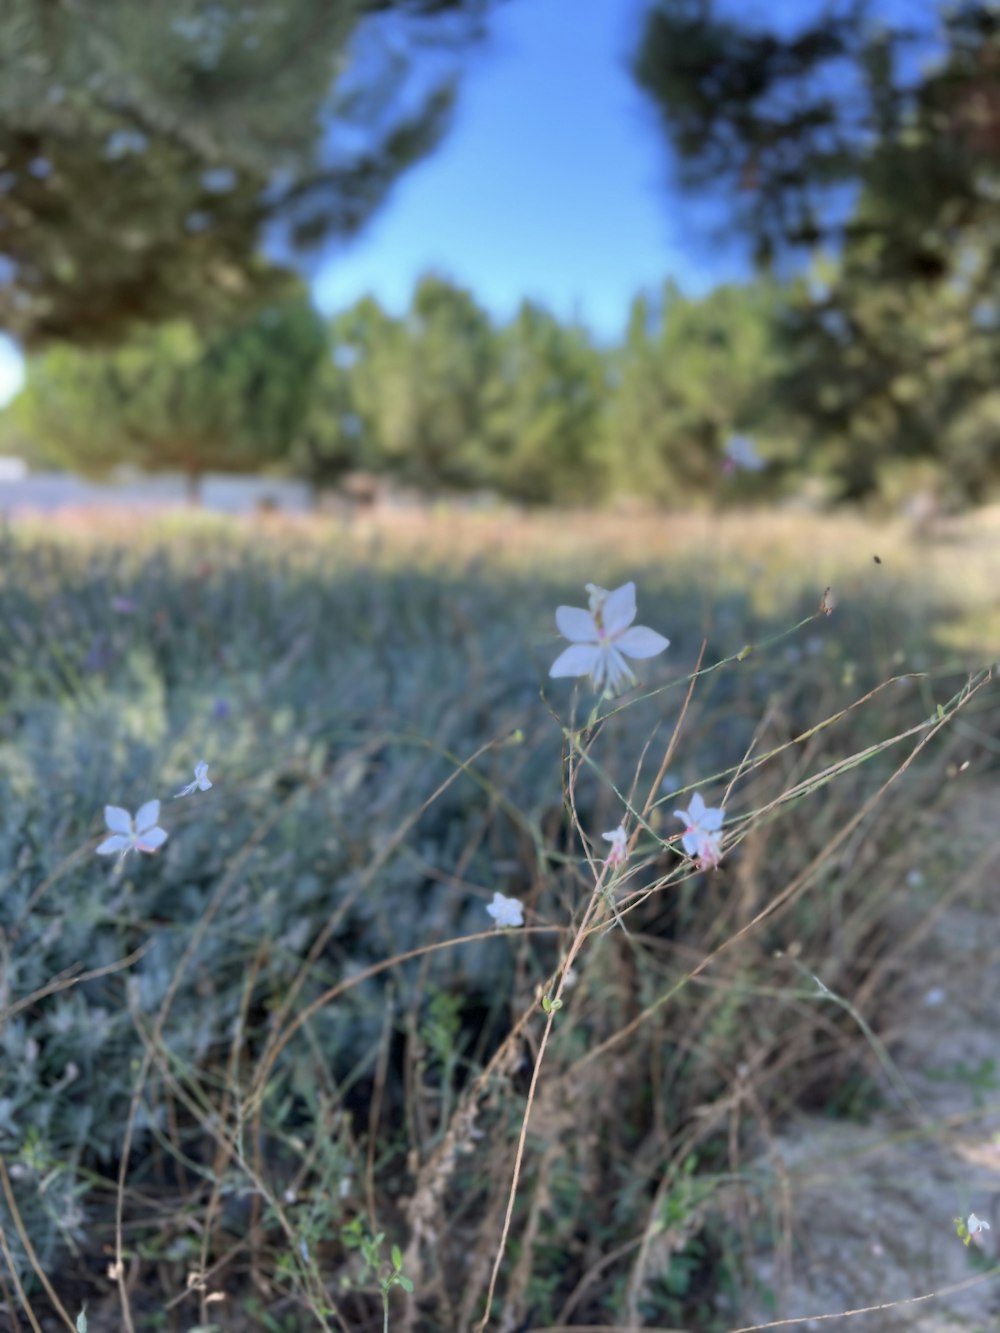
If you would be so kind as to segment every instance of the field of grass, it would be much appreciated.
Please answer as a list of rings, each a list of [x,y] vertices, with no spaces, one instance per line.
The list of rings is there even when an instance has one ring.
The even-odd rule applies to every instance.
[[[898,1097],[888,1039],[907,1001],[920,929],[964,855],[940,821],[959,788],[982,793],[1000,772],[1000,721],[994,672],[1000,645],[1000,520],[983,512],[929,537],[851,517],[460,514],[379,513],[347,526],[314,520],[105,515],[11,524],[0,535],[0,1306],[11,1327],[103,1330],[382,1329],[423,1333],[601,1327],[719,1330],[742,1325],[755,1279],[746,1257],[778,1224],[754,1163],[777,1125],[802,1109],[855,1118]],[[552,617],[557,604],[586,605],[586,582],[613,588],[634,579],[639,620],[671,638],[666,654],[637,665],[638,687],[614,701],[546,673],[563,646]],[[135,809],[154,797],[169,840],[155,855],[99,858],[105,804]],[[675,811],[697,792],[726,811],[721,865],[703,872],[683,854]],[[523,903],[525,926],[498,931],[485,910],[497,891]],[[627,866],[614,872],[602,834],[624,822],[632,842]],[[212,788],[173,798],[206,759]]]

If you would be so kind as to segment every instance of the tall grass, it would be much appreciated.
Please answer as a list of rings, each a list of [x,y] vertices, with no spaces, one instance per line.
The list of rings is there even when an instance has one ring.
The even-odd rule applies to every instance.
[[[0,1302],[74,1322],[81,1303],[110,1328],[394,1328],[426,1331],[583,1325],[730,1327],[747,1303],[749,1241],[770,1211],[754,1161],[781,1118],[804,1106],[855,1116],[882,1099],[912,1112],[879,1033],[899,1007],[927,904],[906,880],[915,868],[961,856],[927,834],[949,782],[975,783],[997,767],[997,699],[988,674],[998,554],[956,538],[937,550],[850,519],[551,520],[446,514],[386,516],[355,527],[177,518],[8,529],[0,550],[0,948],[3,1061]],[[587,580],[612,587],[630,577],[638,583],[640,618],[672,639],[625,699],[596,701],[584,682],[550,681],[556,603],[582,604]],[[157,795],[170,839],[156,857],[95,858],[105,803],[134,808]],[[706,874],[682,855],[674,812],[697,789],[727,812],[724,861]],[[612,880],[600,834],[624,820],[633,843],[627,870]],[[525,928],[495,932],[484,909],[497,891],[524,903]],[[171,802],[200,758],[209,761],[213,790]]]

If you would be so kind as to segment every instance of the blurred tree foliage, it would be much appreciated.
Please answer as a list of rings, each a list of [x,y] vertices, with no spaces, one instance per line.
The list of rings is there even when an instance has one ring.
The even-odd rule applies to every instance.
[[[817,325],[810,317],[825,275],[818,265],[811,279],[782,283],[766,276],[687,299],[673,283],[634,298],[622,341],[602,346],[583,328],[528,300],[506,321],[491,316],[465,287],[433,274],[421,278],[404,313],[390,314],[370,295],[323,322],[300,287],[289,288],[250,319],[205,330],[185,320],[140,329],[116,349],[53,344],[29,358],[27,386],[0,419],[0,451],[98,476],[119,463],[187,472],[194,487],[202,471],[278,470],[322,487],[337,486],[348,473],[363,472],[427,494],[484,491],[528,504],[605,504],[635,497],[667,508],[802,495],[817,503],[844,495],[897,503],[936,488],[947,470],[958,499],[988,493],[993,432],[1000,428],[1000,392],[989,383],[990,338],[972,336],[949,303],[961,308],[962,291],[951,286],[909,289],[906,306],[891,305],[898,292],[887,286],[870,296],[871,317],[898,318],[897,343],[919,348],[956,340],[921,377],[897,375],[881,396],[872,388],[888,372],[863,340],[848,339],[831,314]],[[762,465],[759,471],[727,461],[733,436],[751,437]]]
[[[774,379],[772,391],[794,414],[814,467],[846,498],[901,495],[921,482],[956,503],[983,498],[1000,480],[1000,396],[995,383],[1000,341],[1000,10],[987,0],[921,1],[887,10],[855,1],[830,4],[804,0],[794,17],[783,9],[771,28],[711,0],[657,0],[647,15],[636,61],[636,76],[657,107],[687,187],[722,196],[739,225],[752,236],[765,269],[776,259],[815,257],[814,281],[792,290],[783,318],[786,371]]]
[[[26,387],[10,407],[9,436],[30,442],[32,460],[96,476],[125,462],[148,470],[180,470],[186,474],[194,494],[201,474],[209,470],[244,472],[261,470],[285,459],[289,443],[301,430],[312,401],[313,382],[327,347],[326,330],[301,290],[293,290],[259,310],[251,320],[204,334],[187,321],[173,321],[141,330],[113,350],[55,344],[31,359]]]
[[[478,33],[485,0],[180,0],[151,4],[124,0],[6,0],[0,8],[0,326],[29,346],[58,337],[78,344],[114,341],[137,322],[229,318],[238,304],[279,292],[286,274],[260,257],[265,235],[271,251],[289,254],[355,234],[403,170],[433,147],[446,126],[455,88],[456,62],[442,62],[442,47],[457,51]]]
[[[576,503],[599,502],[615,492],[614,451],[607,426],[613,370],[609,358],[594,343],[587,330],[577,323],[565,325],[537,303],[524,301],[513,320],[499,330],[493,378],[489,385],[490,441],[495,455],[489,483],[502,493],[528,503]]]
[[[580,323],[562,321],[536,302],[525,301],[508,321],[497,321],[460,285],[430,273],[418,282],[407,310],[396,317],[369,295],[324,323],[297,286],[247,321],[206,331],[185,320],[141,329],[116,348],[51,345],[29,358],[26,388],[0,418],[0,448],[32,461],[98,475],[123,462],[152,470],[181,469],[195,482],[202,471],[276,469],[306,478],[318,487],[335,486],[349,472],[366,472],[425,493],[487,491],[529,504],[601,504],[633,496],[667,505],[766,495],[794,482],[795,445],[769,390],[780,367],[777,312],[788,293],[769,279],[719,288],[700,300],[688,300],[669,282],[659,296],[636,297],[623,343],[602,347]],[[755,435],[770,466],[761,474],[726,474],[726,443],[735,432]]]
[[[466,289],[432,273],[419,281],[406,314],[391,318],[370,296],[335,318],[330,325],[332,352],[320,373],[312,412],[296,451],[298,466],[318,484],[335,482],[342,471],[354,466],[391,476],[404,485],[425,491],[486,489],[533,504],[599,501],[609,470],[603,422],[608,407],[609,360],[580,326],[565,326],[540,306],[526,301],[511,321],[497,325]]]
[[[611,432],[637,492],[667,503],[682,495],[717,495],[727,483],[720,466],[728,439],[735,433],[780,433],[780,419],[769,389],[781,366],[775,332],[784,294],[775,282],[762,279],[749,285],[723,285],[699,300],[686,300],[673,283],[667,283],[658,301],[640,295],[632,303],[624,345],[616,357],[618,383],[611,410]]]

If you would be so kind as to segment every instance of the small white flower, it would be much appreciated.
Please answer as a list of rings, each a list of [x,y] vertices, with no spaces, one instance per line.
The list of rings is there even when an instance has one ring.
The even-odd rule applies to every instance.
[[[985,1231],[991,1230],[991,1226],[989,1222],[978,1218],[975,1213],[971,1213],[967,1220],[966,1226],[970,1237],[975,1237]]]
[[[707,807],[700,793],[694,792],[688,810],[674,810],[674,816],[684,822],[687,827],[681,841],[686,854],[699,861],[702,870],[717,865],[721,857],[721,830],[724,818],[724,809]]]
[[[144,804],[137,812],[134,820],[126,809],[107,805],[104,812],[106,824],[111,833],[96,849],[97,854],[108,855],[119,853],[123,857],[132,849],[152,854],[162,846],[168,836],[167,832],[158,826],[160,800],[153,800]]]
[[[760,471],[765,467],[765,463],[758,453],[754,441],[751,437],[740,434],[734,434],[728,440],[725,446],[725,470],[731,471],[740,468],[750,471]]]
[[[602,838],[611,844],[606,862],[608,866],[614,868],[625,864],[628,857],[628,839],[623,825],[621,823],[615,830],[603,833]]]
[[[175,794],[175,798],[190,794],[197,790],[206,791],[214,785],[207,777],[208,764],[204,761],[199,761],[194,768],[195,777],[193,781],[189,783],[179,792]]]
[[[559,605],[555,616],[558,630],[571,644],[554,662],[549,673],[551,677],[590,676],[595,689],[601,689],[606,680],[608,692],[613,694],[635,682],[635,676],[624,660],[623,654],[636,659],[651,658],[669,647],[669,640],[646,626],[631,626],[636,614],[635,583],[629,582],[610,592],[593,584],[586,585],[589,596],[590,610]]]
[[[496,891],[492,901],[486,908],[487,913],[492,916],[499,927],[518,927],[523,925],[523,907],[519,900],[505,896]]]

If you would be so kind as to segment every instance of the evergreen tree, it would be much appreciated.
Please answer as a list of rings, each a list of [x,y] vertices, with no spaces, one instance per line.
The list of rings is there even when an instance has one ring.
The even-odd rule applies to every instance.
[[[657,105],[687,185],[720,197],[756,244],[759,260],[812,258],[814,280],[794,293],[784,319],[788,371],[773,386],[797,415],[809,460],[847,498],[904,492],[925,477],[953,501],[982,498],[1000,483],[995,367],[1000,351],[1000,83],[1000,12],[985,0],[949,5],[924,0],[894,11],[893,20],[859,2],[832,6],[804,1],[794,23],[772,28],[723,14],[711,0],[657,0],[647,19],[636,62],[637,77]]]
[[[641,295],[633,301],[624,345],[619,355],[618,385],[610,417],[616,455],[622,459],[619,488],[669,504],[687,504],[692,496],[717,494],[722,485],[726,442],[735,433],[775,432],[777,416],[770,387],[779,365],[775,331],[780,292],[774,283],[762,280],[752,284],[721,286],[699,300],[685,299],[674,283],[667,283],[658,302]]]
[[[193,495],[202,472],[213,470],[247,472],[285,464],[308,412],[313,379],[326,347],[325,329],[301,291],[293,291],[259,310],[252,320],[205,335],[189,322],[175,321],[141,331],[113,350],[56,344],[29,360],[27,385],[10,409],[13,425],[32,444],[35,459],[95,477],[124,462],[152,470],[178,469],[187,475]]]
[[[476,34],[485,0],[220,0],[138,4],[133,0],[6,0],[0,14],[0,326],[28,345],[56,338],[81,343],[112,342],[135,323],[174,318],[200,321],[231,317],[236,306],[280,291],[285,276],[260,259],[263,239],[285,257],[358,232],[401,172],[435,145],[446,126],[455,90],[455,62],[443,71],[441,49],[457,49]]]

